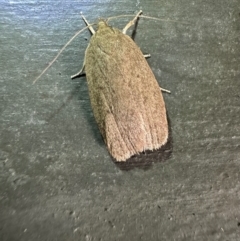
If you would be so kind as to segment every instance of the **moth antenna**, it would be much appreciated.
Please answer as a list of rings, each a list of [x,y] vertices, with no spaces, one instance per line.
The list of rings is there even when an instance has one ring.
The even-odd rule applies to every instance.
[[[176,20],[163,19],[149,16],[145,15],[140,15],[139,18],[143,18],[155,20],[167,22],[173,22],[185,24],[189,24],[190,23]],[[128,14],[130,15],[121,15],[110,17],[107,19],[107,21],[118,18],[129,17],[134,17],[137,15],[132,15]]]
[[[34,85],[38,79],[48,70],[57,59],[60,55],[65,49],[80,33],[89,28],[93,25],[95,24],[90,24],[87,26],[75,33],[76,34],[72,37],[71,38],[62,48],[58,53],[56,56],[48,65],[41,73],[33,82]]]
[[[173,22],[185,24],[190,24],[188,22],[180,21],[176,20],[164,19],[153,17],[145,15],[142,15],[138,17],[143,18],[155,20],[169,22]]]

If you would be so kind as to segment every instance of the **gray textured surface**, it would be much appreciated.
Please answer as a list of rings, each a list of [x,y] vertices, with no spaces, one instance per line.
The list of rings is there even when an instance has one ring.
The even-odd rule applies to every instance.
[[[188,0],[174,1],[51,1],[8,1],[0,0],[0,40],[1,44],[0,55],[1,138],[0,149],[0,241],[66,240],[240,240],[240,126],[239,122],[240,110],[240,39],[240,0],[192,1]],[[139,167],[126,171],[114,164],[109,156],[93,118],[89,101],[85,78],[72,81],[69,76],[79,71],[90,34],[85,32],[69,46],[52,67],[36,84],[32,85],[34,79],[74,33],[84,26],[78,12],[83,11],[89,21],[94,21],[100,16],[104,17],[122,14],[133,14],[142,8],[146,15],[188,22],[189,24],[159,22],[140,19],[137,30],[136,41],[144,53],[151,53],[150,65],[161,86],[172,91],[171,95],[164,95],[172,130],[172,155],[167,161],[153,163],[143,170]],[[122,29],[129,19],[117,19],[111,24]]]

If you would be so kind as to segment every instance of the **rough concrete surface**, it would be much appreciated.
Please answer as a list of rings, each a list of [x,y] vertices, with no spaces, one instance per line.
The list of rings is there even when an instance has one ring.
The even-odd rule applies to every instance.
[[[0,130],[1,137],[0,148],[0,241],[75,240],[200,240],[240,240],[240,52],[240,0],[168,0],[102,1],[4,0],[0,0],[0,86],[1,109]],[[123,14],[134,14],[141,9],[147,15],[177,21],[169,22],[139,19],[135,41],[144,53],[150,53],[151,57],[148,61],[160,85],[164,88],[171,90],[171,94],[164,94],[170,125],[171,139],[167,147],[163,151],[146,154],[134,158],[126,164],[117,165],[110,157],[101,137],[92,114],[85,77],[71,81],[70,76],[80,70],[90,35],[87,30],[71,43],[52,66],[34,86],[32,82],[42,71],[74,33],[84,26],[79,13],[82,11],[91,23],[99,18]],[[132,17],[113,20],[110,24],[122,29]]]

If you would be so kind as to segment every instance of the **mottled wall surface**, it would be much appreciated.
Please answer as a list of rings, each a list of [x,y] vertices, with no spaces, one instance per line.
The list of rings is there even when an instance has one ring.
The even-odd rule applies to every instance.
[[[66,240],[240,240],[240,120],[240,53],[240,5],[238,0],[200,1],[185,0],[175,1],[64,1],[8,1],[0,0],[0,109],[0,241]],[[141,8],[146,15],[178,21],[176,22],[164,22],[141,19],[138,24],[135,40],[143,53],[150,53],[151,57],[148,62],[162,87],[171,90],[171,94],[163,93],[171,129],[171,142],[165,150],[136,157],[125,166],[115,164],[108,153],[92,114],[85,77],[71,81],[70,76],[80,70],[90,34],[86,31],[71,43],[52,66],[36,84],[32,85],[33,81],[55,56],[62,47],[84,24],[80,17],[81,10],[91,23],[100,18],[123,14],[136,14]],[[110,24],[122,29],[131,18],[113,20]]]

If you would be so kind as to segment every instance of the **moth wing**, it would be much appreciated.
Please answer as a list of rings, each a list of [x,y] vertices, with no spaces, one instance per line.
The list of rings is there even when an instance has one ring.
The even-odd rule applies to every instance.
[[[157,149],[167,142],[168,134],[168,129],[165,106],[160,88],[149,66],[138,47],[128,36],[123,34],[118,29],[110,29],[114,30],[115,34],[111,33],[98,35],[96,33],[92,38],[90,44],[86,52],[86,63],[85,67],[91,103],[95,118],[97,122],[102,135],[110,153],[118,161],[124,161],[133,155],[143,151]]]

